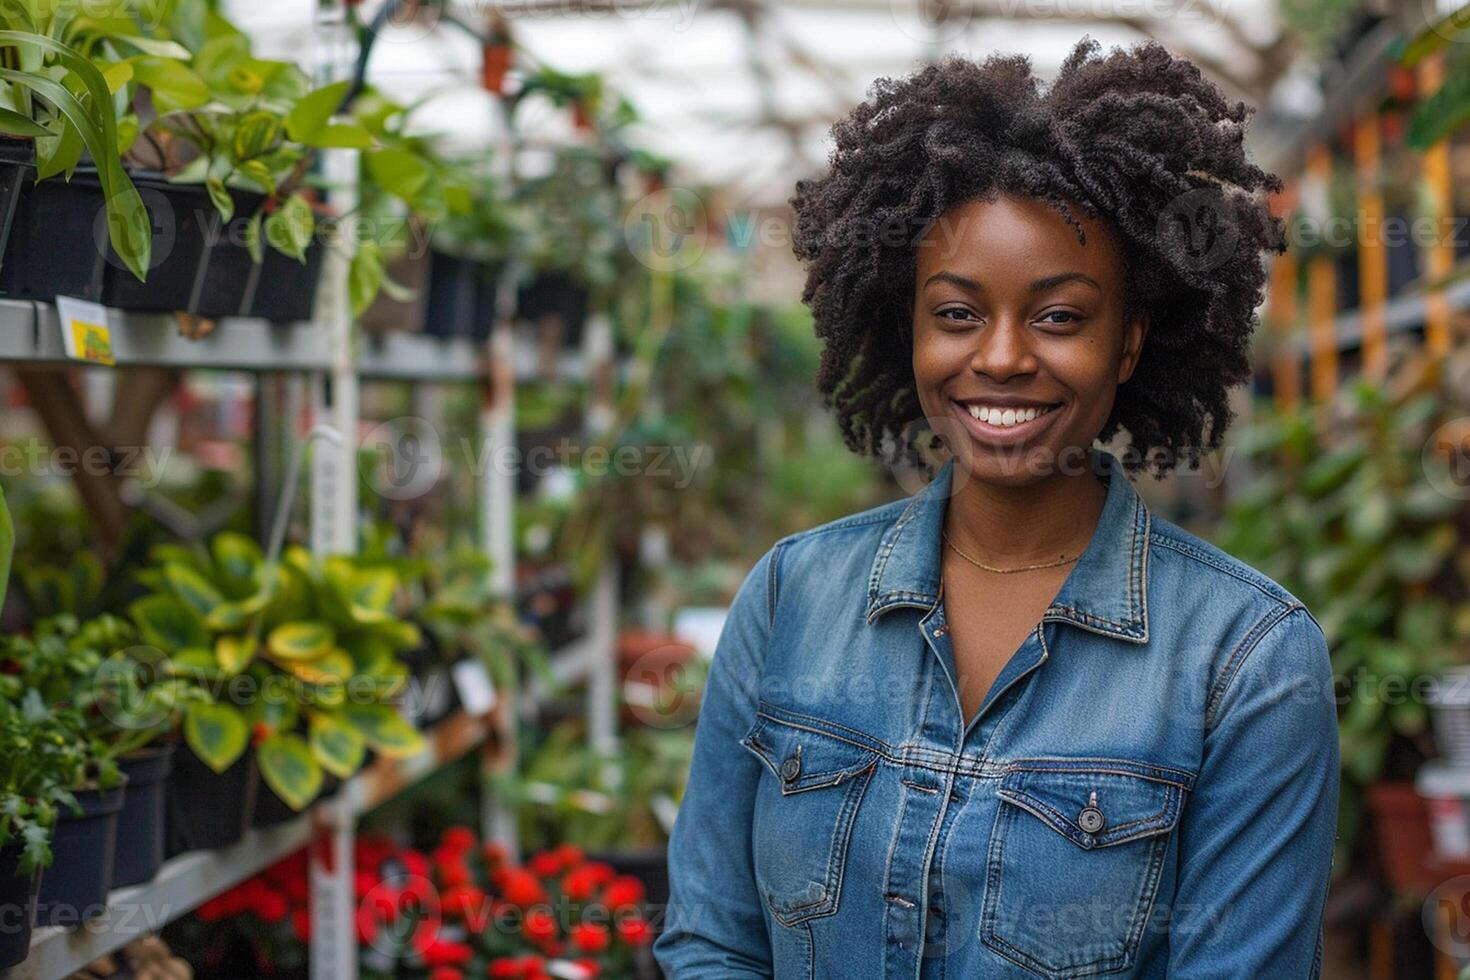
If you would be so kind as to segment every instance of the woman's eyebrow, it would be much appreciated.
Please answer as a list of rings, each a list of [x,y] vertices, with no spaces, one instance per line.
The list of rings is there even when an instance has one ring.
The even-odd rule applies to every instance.
[[[1030,292],[1043,292],[1072,281],[1080,282],[1091,286],[1100,292],[1104,291],[1095,279],[1080,272],[1064,272],[1033,281],[1028,288]],[[953,272],[941,271],[930,276],[923,284],[923,289],[936,282],[947,282],[960,288],[973,292],[984,292],[984,286],[977,281]]]

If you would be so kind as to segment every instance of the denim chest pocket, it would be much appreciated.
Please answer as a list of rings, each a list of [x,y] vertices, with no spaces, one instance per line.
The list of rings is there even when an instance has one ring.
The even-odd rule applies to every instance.
[[[763,714],[740,743],[762,760],[768,771],[758,784],[751,831],[756,881],[775,920],[787,926],[837,912],[849,842],[857,811],[880,758],[878,751],[838,735]]]
[[[1044,977],[1073,978],[1126,970],[1133,964],[1158,887],[1161,871],[1193,774],[1120,760],[1020,760],[999,779],[999,806],[987,858],[986,894],[980,925],[981,942],[1008,959]]]

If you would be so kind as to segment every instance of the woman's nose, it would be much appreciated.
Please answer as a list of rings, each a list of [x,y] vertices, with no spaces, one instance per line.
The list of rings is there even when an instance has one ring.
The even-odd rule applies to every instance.
[[[1030,373],[1035,370],[1035,354],[1031,346],[1031,338],[1025,324],[1013,317],[998,317],[985,327],[975,332],[976,342],[970,358],[969,368],[973,371],[997,381],[1003,381],[1013,376]]]

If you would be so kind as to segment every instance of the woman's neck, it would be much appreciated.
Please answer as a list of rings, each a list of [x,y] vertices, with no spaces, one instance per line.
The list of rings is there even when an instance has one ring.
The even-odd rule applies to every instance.
[[[1085,549],[1095,530],[1107,496],[1106,484],[1088,468],[1076,474],[1059,473],[1040,482],[1020,487],[988,484],[975,479],[969,479],[949,501],[944,528],[951,541],[966,552],[993,565],[1005,567],[1076,556]]]

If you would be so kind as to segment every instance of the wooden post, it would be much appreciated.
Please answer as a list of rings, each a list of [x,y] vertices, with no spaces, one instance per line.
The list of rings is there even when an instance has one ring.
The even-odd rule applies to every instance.
[[[1289,246],[1287,252],[1272,258],[1266,313],[1266,323],[1269,330],[1273,399],[1277,408],[1290,408],[1301,400],[1300,357],[1293,344],[1299,313],[1298,280],[1299,260]],[[1280,193],[1271,195],[1269,205],[1273,216],[1288,218],[1297,207],[1298,197],[1296,181],[1289,181]]]
[[[1454,252],[1451,234],[1453,225],[1449,139],[1445,136],[1423,154],[1424,176],[1432,204],[1436,233],[1426,253],[1426,278],[1432,282],[1448,275],[1454,263]],[[1444,289],[1433,289],[1426,295],[1425,326],[1425,345],[1432,354],[1443,355],[1450,350],[1450,308]],[[1441,87],[1444,77],[1444,52],[1436,52],[1420,61],[1417,75],[1420,99],[1428,98]]]
[[[1381,379],[1387,372],[1386,328],[1387,252],[1383,238],[1385,217],[1383,196],[1379,186],[1381,157],[1378,112],[1370,101],[1354,125],[1354,153],[1357,172],[1357,203],[1360,219],[1357,244],[1359,266],[1363,369],[1368,378]]]
[[[1336,275],[1333,256],[1317,255],[1308,260],[1308,310],[1311,359],[1310,367],[1311,397],[1317,400],[1326,400],[1335,392],[1337,381],[1337,348],[1334,329]],[[1332,168],[1331,154],[1327,145],[1322,144],[1309,151],[1307,161],[1307,175],[1311,179],[1326,183],[1330,179]]]

